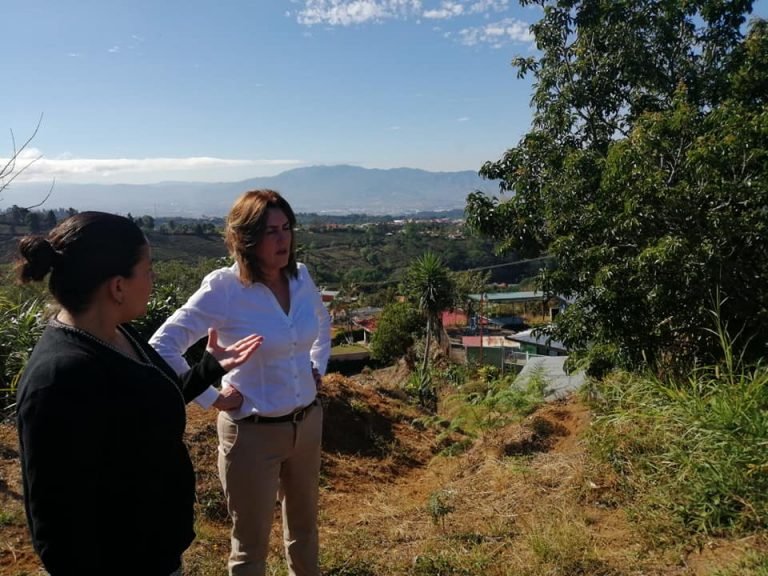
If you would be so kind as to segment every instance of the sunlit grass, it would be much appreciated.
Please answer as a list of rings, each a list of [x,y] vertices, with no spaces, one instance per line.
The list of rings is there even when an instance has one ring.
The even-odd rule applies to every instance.
[[[651,375],[616,374],[601,385],[598,409],[604,413],[596,419],[591,440],[592,452],[611,465],[621,479],[633,516],[651,540],[670,541],[692,535],[738,535],[768,528],[768,373],[765,366],[745,366],[738,361],[729,342],[722,335],[725,349],[725,360],[722,365],[702,367],[694,371],[684,381],[666,381]]]

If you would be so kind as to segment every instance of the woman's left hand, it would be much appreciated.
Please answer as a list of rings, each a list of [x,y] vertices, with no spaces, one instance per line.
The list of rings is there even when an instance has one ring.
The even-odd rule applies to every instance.
[[[319,391],[322,385],[322,376],[317,368],[313,366],[312,369],[314,380],[315,380],[316,388]]]
[[[216,409],[223,411],[229,411],[239,409],[243,401],[243,397],[237,389],[231,386],[222,389],[213,405]]]
[[[216,329],[208,328],[208,341],[206,347],[206,351],[216,359],[224,370],[229,371],[239,366],[248,360],[251,356],[259,347],[263,340],[263,336],[252,334],[244,338],[225,348],[218,345],[218,335]]]

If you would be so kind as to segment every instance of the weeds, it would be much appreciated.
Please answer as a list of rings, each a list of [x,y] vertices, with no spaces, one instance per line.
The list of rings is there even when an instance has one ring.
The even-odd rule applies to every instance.
[[[378,573],[375,566],[369,561],[350,558],[324,558],[322,563],[323,567],[323,574],[326,576],[377,576]]]
[[[462,554],[455,551],[442,551],[436,552],[430,552],[416,557],[410,572],[411,576],[474,576],[485,573],[491,560],[484,555],[477,555]]]
[[[6,297],[0,300],[0,411],[10,407],[15,401],[16,388],[23,369],[31,353],[45,326],[46,314],[46,305],[44,299],[39,298],[18,302]]]
[[[23,524],[24,521],[22,516],[16,511],[6,510],[2,510],[0,513],[0,527],[10,526],[11,525]]]
[[[723,344],[725,361],[722,365],[697,368],[683,381],[664,381],[652,375],[642,376],[618,374],[601,386],[603,415],[596,419],[591,444],[594,453],[610,464],[621,477],[628,495],[638,497],[633,512],[637,521],[648,529],[645,534],[656,540],[670,539],[685,534],[719,535],[724,534],[737,535],[768,527],[768,467],[765,462],[768,451],[768,370],[763,366],[743,366],[733,348],[733,344],[722,330],[717,332]]]
[[[430,495],[427,506],[427,510],[434,526],[439,524],[445,530],[445,521],[447,515],[455,511],[455,506],[451,503],[452,495],[449,491],[441,490]]]
[[[530,414],[543,403],[546,384],[541,374],[534,374],[523,388],[517,387],[513,377],[493,378],[487,382],[482,379],[471,380],[458,391],[447,396],[443,401],[443,410],[449,415],[453,425],[459,426],[469,434],[478,434],[484,431],[498,428],[519,420]]]
[[[735,566],[730,568],[715,571],[711,576],[768,576],[768,553],[765,552],[761,553],[750,553]]]
[[[560,513],[541,515],[536,523],[528,528],[525,538],[533,554],[535,561],[531,571],[532,574],[550,574],[554,576],[595,575],[602,573],[594,543],[586,525],[574,518],[572,514]]]

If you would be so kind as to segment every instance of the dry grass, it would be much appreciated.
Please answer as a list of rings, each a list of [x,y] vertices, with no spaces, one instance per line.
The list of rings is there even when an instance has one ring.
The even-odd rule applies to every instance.
[[[620,492],[612,471],[589,460],[582,438],[592,419],[588,409],[575,399],[544,407],[522,422],[484,433],[462,455],[441,456],[443,428],[420,425],[424,415],[402,400],[396,389],[398,374],[391,370],[381,379],[369,374],[356,381],[337,376],[328,378],[325,394],[326,439],[321,492],[321,560],[324,576],[713,576],[721,569],[723,576],[765,576],[759,567],[768,549],[765,537],[745,541],[715,540],[701,550],[651,546],[627,519],[625,495]],[[215,472],[215,443],[214,415],[190,406],[188,439],[198,473],[198,538],[185,557],[187,576],[224,576],[229,544],[229,524],[221,513],[222,502]],[[29,544],[20,510],[18,465],[13,428],[0,428],[0,505],[8,520],[0,526],[0,575],[32,574],[39,566]],[[286,575],[277,520],[273,528],[269,575]]]

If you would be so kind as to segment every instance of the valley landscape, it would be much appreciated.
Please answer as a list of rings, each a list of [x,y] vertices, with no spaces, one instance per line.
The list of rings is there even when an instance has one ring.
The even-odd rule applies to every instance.
[[[97,210],[120,213],[149,214],[153,216],[199,218],[205,216],[224,216],[236,197],[247,190],[262,188],[273,188],[285,195],[295,211],[328,214],[366,213],[371,214],[405,214],[424,210],[441,211],[463,209],[467,194],[478,189],[493,194],[498,191],[498,183],[484,179],[473,171],[433,172],[408,168],[386,169],[370,169],[346,165],[314,166],[289,170],[275,176],[255,178],[234,182],[164,182],[138,185],[118,184],[80,184],[46,181],[31,183],[16,183],[3,192],[4,205],[30,206],[46,196],[53,185],[52,194],[46,205],[52,207],[73,207],[79,210]]]

